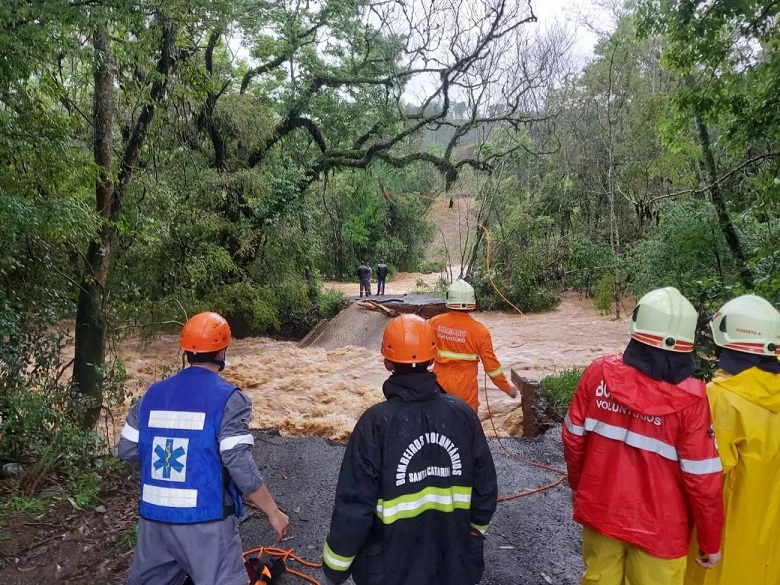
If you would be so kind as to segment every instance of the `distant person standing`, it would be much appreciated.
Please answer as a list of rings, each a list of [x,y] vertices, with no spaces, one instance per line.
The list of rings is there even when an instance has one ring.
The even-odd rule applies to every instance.
[[[366,262],[362,262],[358,268],[357,273],[360,284],[360,296],[367,296],[371,296],[371,281],[372,269]]]
[[[377,295],[385,295],[385,286],[388,269],[387,265],[385,263],[382,259],[377,266]]]

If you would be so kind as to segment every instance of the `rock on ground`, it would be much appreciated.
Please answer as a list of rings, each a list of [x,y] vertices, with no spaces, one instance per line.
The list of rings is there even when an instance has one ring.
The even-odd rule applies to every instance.
[[[583,573],[580,558],[580,527],[572,522],[568,488],[564,483],[550,490],[500,504],[489,529],[486,544],[486,570],[481,583],[488,585],[576,585]],[[291,520],[293,538],[279,546],[295,549],[297,554],[309,560],[318,561],[330,521],[336,482],[344,448],[321,439],[291,438],[276,436],[261,432],[256,434],[255,455],[272,493]],[[495,439],[489,439],[499,477],[499,495],[506,495],[546,484],[557,478],[554,473],[534,468],[512,459],[503,452]],[[505,439],[504,443],[512,452],[529,459],[558,467],[563,466],[560,429],[556,427],[545,435],[534,439]],[[277,545],[264,517],[255,512],[242,522],[241,532],[245,548]],[[307,573],[321,580],[322,571],[307,569]],[[301,582],[288,576],[281,581],[281,585]]]

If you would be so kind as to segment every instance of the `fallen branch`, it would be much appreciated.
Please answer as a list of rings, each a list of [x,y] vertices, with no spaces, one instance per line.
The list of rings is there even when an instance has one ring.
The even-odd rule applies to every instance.
[[[400,313],[399,312],[389,308],[374,301],[358,301],[357,305],[363,308],[370,310],[381,312],[391,318],[399,317]]]

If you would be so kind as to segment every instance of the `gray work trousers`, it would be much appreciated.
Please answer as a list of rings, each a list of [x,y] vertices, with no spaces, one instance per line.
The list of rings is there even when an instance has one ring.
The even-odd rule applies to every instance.
[[[238,529],[238,521],[235,515],[220,521],[185,525],[165,524],[139,519],[136,549],[128,579],[127,585],[180,585],[188,574],[196,585],[246,585],[248,578],[242,555],[243,551]]]
[[[371,284],[370,280],[360,280],[360,296],[364,296],[364,290],[366,296],[370,296],[371,294]]]

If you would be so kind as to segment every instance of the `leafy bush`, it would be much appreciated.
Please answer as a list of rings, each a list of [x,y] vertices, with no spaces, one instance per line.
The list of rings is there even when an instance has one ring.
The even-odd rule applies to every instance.
[[[318,303],[318,307],[319,317],[322,319],[330,319],[336,316],[339,311],[339,306],[346,296],[343,292],[333,289],[328,289],[319,294]]]
[[[432,260],[428,260],[421,263],[418,268],[418,271],[425,274],[434,273],[438,273],[442,271],[444,267],[443,263],[439,261]]]
[[[33,487],[54,470],[67,475],[80,473],[98,454],[107,452],[106,444],[94,429],[81,429],[84,412],[91,407],[74,389],[65,373],[67,367],[62,360],[62,350],[70,339],[65,332],[44,327],[42,318],[23,321],[10,310],[0,324],[0,385],[0,457],[13,460],[30,460],[35,463],[28,477]],[[124,387],[109,371],[104,378],[110,386]],[[106,396],[116,398],[116,389],[111,389]]]
[[[552,309],[560,303],[560,295],[556,286],[549,284],[535,284],[522,272],[515,272],[508,283],[500,280],[494,274],[494,280],[501,289],[502,294],[521,310],[529,312],[540,312]],[[477,297],[477,305],[480,310],[511,310],[504,299],[499,295],[491,284],[484,270],[474,272],[471,283],[475,290]]]
[[[632,287],[638,295],[658,287],[675,286],[686,296],[696,292],[696,282],[704,278],[718,279],[726,284],[734,281],[734,263],[719,228],[716,214],[712,206],[705,202],[691,199],[677,201],[664,207],[659,224],[648,238],[636,243],[629,252],[634,273]]]
[[[609,274],[601,277],[597,282],[594,293],[594,303],[597,309],[604,314],[608,314],[611,310],[614,294],[614,278]]]
[[[598,290],[599,285],[603,279],[604,272],[609,272],[613,260],[611,248],[607,245],[594,243],[588,237],[575,241],[571,249],[569,260],[571,274],[567,279],[573,288],[589,296],[594,294],[594,287]],[[610,299],[605,310],[609,311]]]
[[[539,391],[543,398],[551,405],[555,412],[562,417],[566,414],[577,386],[584,372],[584,368],[578,367],[568,367],[560,372],[543,378],[539,384]]]

